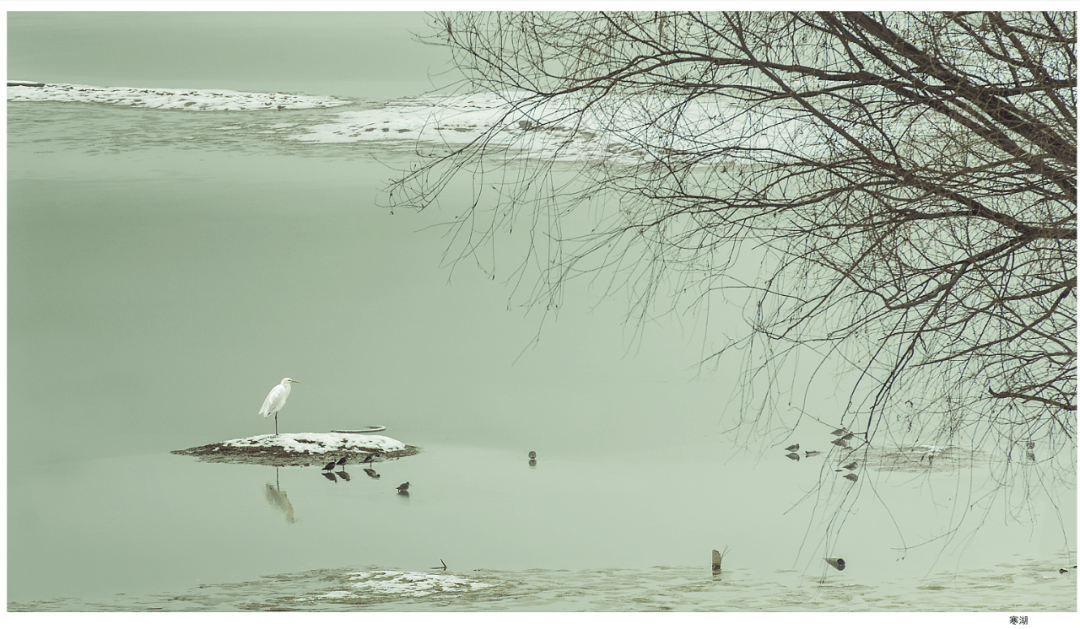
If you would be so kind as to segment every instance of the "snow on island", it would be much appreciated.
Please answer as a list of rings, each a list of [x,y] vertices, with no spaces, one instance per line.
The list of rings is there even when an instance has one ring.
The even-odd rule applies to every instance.
[[[280,466],[295,466],[324,465],[328,460],[348,456],[350,463],[358,463],[370,453],[379,452],[384,458],[396,458],[418,454],[421,449],[382,435],[331,432],[327,433],[290,433],[275,435],[268,434],[226,441],[173,452],[171,453],[194,456],[205,462],[245,463]]]
[[[71,84],[48,84],[9,80],[7,100],[12,101],[42,101],[75,102],[109,104],[133,107],[195,111],[231,111],[327,108],[348,105],[353,102],[332,97],[282,93],[257,93],[226,90],[105,87]]]

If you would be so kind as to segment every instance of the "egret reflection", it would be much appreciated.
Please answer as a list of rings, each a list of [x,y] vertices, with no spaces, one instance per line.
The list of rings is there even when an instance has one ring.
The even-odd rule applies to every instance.
[[[286,522],[293,523],[297,521],[295,516],[293,507],[285,491],[280,489],[279,471],[276,467],[276,486],[268,482],[264,488],[264,495],[269,504],[276,510],[284,514]]]

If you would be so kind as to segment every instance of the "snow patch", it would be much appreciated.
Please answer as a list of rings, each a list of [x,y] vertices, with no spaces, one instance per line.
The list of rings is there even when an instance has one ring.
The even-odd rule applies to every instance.
[[[353,104],[349,101],[332,97],[282,93],[257,93],[226,90],[102,87],[73,84],[47,84],[41,85],[18,81],[9,81],[7,100],[12,101],[48,101],[110,104],[133,107],[193,111],[230,111],[327,108]]]
[[[357,448],[378,449],[385,452],[403,450],[407,447],[400,441],[381,435],[340,433],[286,433],[276,435],[270,434],[231,440],[222,443],[221,445],[238,448],[264,449],[272,447],[281,447],[287,452],[296,452],[314,454]]]

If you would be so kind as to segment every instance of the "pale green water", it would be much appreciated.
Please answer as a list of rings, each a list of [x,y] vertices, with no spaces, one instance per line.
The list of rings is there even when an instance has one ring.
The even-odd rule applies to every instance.
[[[445,609],[450,610],[1045,611],[1077,609],[1075,572],[1057,573],[1076,559],[1065,551],[1075,528],[1075,495],[1058,496],[1061,516],[1036,495],[1022,524],[1005,516],[1005,498],[966,514],[967,482],[984,488],[989,474],[862,472],[859,485],[836,479],[823,457],[788,462],[778,444],[743,453],[725,435],[733,377],[720,373],[693,378],[698,348],[691,332],[660,324],[630,356],[619,303],[565,309],[536,347],[518,358],[537,330],[536,313],[506,308],[506,287],[464,268],[452,276],[438,265],[446,242],[430,226],[438,217],[375,207],[379,187],[393,173],[353,148],[296,146],[260,133],[278,112],[198,115],[61,104],[16,104],[9,108],[9,250],[8,597],[12,610]],[[269,387],[287,375],[300,381],[281,416],[282,431],[314,431],[385,423],[387,435],[425,449],[419,456],[379,465],[379,481],[351,468],[350,481],[330,482],[314,469],[203,464],[167,451],[268,431],[255,411]],[[424,573],[444,559],[454,574],[491,586],[418,595],[376,591],[381,571]],[[825,431],[807,426],[790,437],[809,447],[828,446]],[[719,578],[708,572],[709,552],[732,546]],[[823,556],[844,556],[850,567],[840,574],[825,565]],[[287,517],[267,492],[285,492],[294,511]],[[398,497],[392,487],[413,482],[410,498]],[[960,534],[921,546],[958,524]],[[325,113],[291,112],[293,120],[316,119]],[[529,449],[540,453],[536,468],[526,465]]]
[[[624,320],[629,303],[575,285],[532,347],[545,312],[521,308],[503,280],[522,250],[502,236],[497,281],[467,264],[449,274],[440,224],[472,199],[468,180],[450,190],[437,210],[421,215],[377,205],[383,186],[409,158],[410,144],[328,146],[291,143],[283,132],[334,117],[335,110],[197,114],[56,103],[15,103],[8,107],[8,598],[10,610],[639,611],[991,611],[1030,615],[1042,627],[1076,609],[1075,561],[1076,494],[1046,481],[1051,492],[1000,491],[989,470],[920,472],[860,470],[857,484],[839,479],[825,457],[788,461],[782,445],[828,450],[828,432],[805,420],[794,433],[762,431],[749,449],[737,448],[729,431],[740,413],[732,400],[741,360],[737,355],[700,374],[694,364],[719,347],[703,341],[705,320],[661,316],[640,336]],[[419,14],[8,13],[8,78],[108,86],[294,91],[378,101],[448,84],[446,51],[409,41],[424,22]],[[286,376],[300,380],[280,418],[282,431],[318,431],[384,423],[386,435],[425,449],[419,456],[378,465],[378,481],[349,465],[350,479],[331,482],[314,469],[202,464],[167,452],[272,430],[255,412],[269,388]],[[742,319],[740,313],[715,302],[707,322],[714,342]],[[720,576],[708,571],[711,549],[731,547]],[[831,391],[815,391],[815,406],[843,408]],[[426,581],[442,559],[454,580]],[[837,573],[821,558],[842,555],[849,568]],[[408,499],[392,488],[407,480],[414,485]],[[529,449],[539,452],[537,467],[526,464]]]

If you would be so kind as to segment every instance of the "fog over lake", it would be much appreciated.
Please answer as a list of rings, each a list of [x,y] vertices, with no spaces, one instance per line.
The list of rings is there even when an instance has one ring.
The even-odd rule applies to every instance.
[[[991,623],[1021,613],[1051,624],[1076,608],[1076,484],[1022,497],[999,489],[995,453],[968,443],[897,443],[889,453],[848,452],[830,444],[847,400],[843,385],[790,394],[767,429],[747,433],[737,388],[746,362],[738,354],[701,364],[730,338],[746,334],[742,296],[717,294],[702,306],[633,319],[633,296],[588,279],[568,284],[556,310],[531,304],[512,274],[531,235],[526,229],[499,238],[495,270],[454,256],[446,224],[475,200],[472,184],[463,178],[423,213],[394,206],[386,190],[428,145],[418,107],[450,107],[432,95],[455,79],[446,51],[411,41],[425,23],[421,13],[136,13],[8,12],[8,79],[52,85],[50,93],[10,86],[7,104],[7,594],[9,611],[584,611],[993,612]],[[256,414],[267,393],[286,376],[297,381],[277,419],[282,435],[386,426],[378,435],[421,449],[416,455],[339,467],[210,463],[172,451],[274,433],[274,418]],[[711,571],[711,552],[728,547],[721,572]],[[557,168],[569,178],[582,164],[569,158]],[[610,199],[596,202],[600,214],[618,206]],[[824,559],[844,557],[843,572]]]

